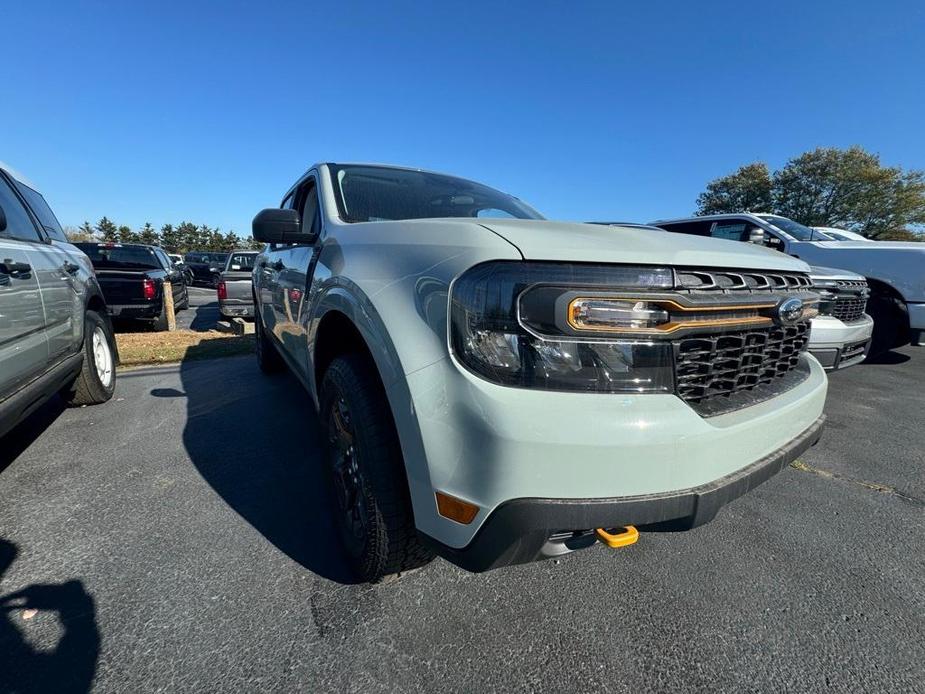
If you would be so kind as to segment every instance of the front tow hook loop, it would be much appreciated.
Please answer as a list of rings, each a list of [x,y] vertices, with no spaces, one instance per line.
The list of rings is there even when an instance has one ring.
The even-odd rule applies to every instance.
[[[636,543],[639,537],[639,532],[633,525],[623,527],[606,529],[601,527],[595,530],[598,539],[611,548],[618,548],[628,546]]]

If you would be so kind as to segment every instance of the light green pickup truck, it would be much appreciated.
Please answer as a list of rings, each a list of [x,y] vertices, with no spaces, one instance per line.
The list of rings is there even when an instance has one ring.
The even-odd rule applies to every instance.
[[[436,553],[469,570],[478,571],[555,556],[599,542],[615,547],[632,543],[641,532],[686,529],[708,522],[726,504],[778,472],[820,438],[827,382],[823,368],[805,350],[818,303],[804,262],[761,247],[650,231],[547,221],[520,200],[469,180],[412,169],[327,163],[314,166],[284,195],[281,206],[260,212],[253,222],[254,237],[269,244],[255,262],[254,283],[258,363],[267,372],[287,365],[316,401],[325,430],[326,464],[340,534],[358,577],[368,581],[420,565]]]

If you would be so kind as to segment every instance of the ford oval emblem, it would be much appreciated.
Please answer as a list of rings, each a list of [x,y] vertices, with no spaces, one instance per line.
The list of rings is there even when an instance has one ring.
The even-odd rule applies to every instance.
[[[804,304],[802,300],[798,298],[789,298],[782,301],[777,308],[777,316],[779,324],[788,325],[793,324],[800,320],[804,314]]]

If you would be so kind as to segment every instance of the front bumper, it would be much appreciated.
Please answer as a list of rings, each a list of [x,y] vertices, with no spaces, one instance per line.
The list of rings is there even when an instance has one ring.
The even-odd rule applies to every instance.
[[[821,316],[813,319],[810,337],[809,350],[827,370],[841,369],[861,362],[867,356],[874,324],[872,317],[864,314],[862,318],[851,323],[845,323],[838,319],[830,316]]]
[[[417,530],[451,548],[464,549],[496,510],[519,498],[570,500],[662,496],[697,488],[734,474],[788,445],[822,415],[827,386],[825,371],[810,354],[801,356],[801,369],[806,375],[799,383],[767,400],[711,417],[703,417],[679,397],[668,394],[596,394],[541,391],[495,385],[480,379],[446,359],[407,374],[388,389],[405,460]],[[436,490],[479,506],[473,522],[463,525],[438,514],[434,496]]]
[[[823,415],[791,442],[754,463],[734,473],[704,485],[674,492],[631,497],[580,499],[517,499],[504,503],[489,516],[471,542],[464,549],[451,548],[424,535],[424,541],[443,557],[468,571],[479,572],[509,565],[531,562],[544,556],[544,549],[550,537],[566,531],[577,531],[633,525],[652,530],[686,530],[710,522],[723,506],[753,489],[786,467],[821,438],[825,419]]]

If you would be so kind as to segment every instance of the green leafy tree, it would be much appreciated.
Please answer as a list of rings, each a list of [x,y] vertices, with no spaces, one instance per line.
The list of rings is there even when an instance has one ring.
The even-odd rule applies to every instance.
[[[778,213],[810,226],[830,226],[852,229],[871,238],[881,238],[904,235],[908,226],[925,223],[925,174],[920,171],[903,171],[900,167],[882,167],[878,156],[859,147],[852,147],[846,150],[834,148],[818,148],[792,159],[779,171],[773,174],[775,209]]]
[[[159,245],[160,241],[160,238],[156,230],[150,222],[146,222],[143,228],[137,234],[138,242],[143,244],[152,245]]]
[[[784,167],[770,175],[763,164],[750,164],[729,175],[711,182],[697,200],[699,214],[768,210],[809,226],[829,226],[849,229],[875,239],[893,238],[922,240],[921,225],[925,224],[925,172],[881,165],[879,156],[856,146],[847,149],[818,148],[789,160]]]
[[[201,250],[198,237],[198,229],[196,225],[185,221],[176,226],[177,246],[185,251],[196,250]]]
[[[135,234],[128,225],[122,225],[118,227],[118,238],[121,243],[137,243],[138,240]]]
[[[224,250],[230,251],[242,247],[242,242],[241,240],[234,231],[230,231],[224,235],[222,244]]]
[[[105,242],[116,242],[119,240],[118,229],[116,225],[105,216],[100,219],[95,228],[101,240]]]
[[[733,173],[714,180],[708,184],[706,190],[697,197],[698,215],[751,211],[759,212],[772,210],[772,181],[767,165],[761,162],[756,162],[744,166]]]
[[[170,223],[162,225],[160,232],[160,246],[171,253],[177,252],[181,252],[182,245],[180,236],[174,226]]]

